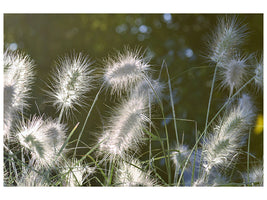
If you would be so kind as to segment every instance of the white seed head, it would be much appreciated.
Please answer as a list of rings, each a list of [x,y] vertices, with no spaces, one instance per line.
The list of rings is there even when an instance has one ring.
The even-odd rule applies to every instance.
[[[255,113],[253,105],[249,96],[245,94],[239,99],[238,105],[232,108],[228,114],[226,114],[224,118],[220,120],[218,124],[214,129],[214,134],[209,136],[207,140],[205,141],[203,149],[204,157],[203,156],[204,163],[204,167],[208,173],[213,167],[222,167],[227,168],[234,160],[239,153],[239,149],[243,146],[248,135],[248,127],[253,124],[253,121],[255,117]]]
[[[92,82],[93,78],[92,74],[93,70],[90,69],[91,63],[89,59],[81,53],[77,54],[74,53],[72,56],[67,56],[62,59],[60,59],[55,72],[52,77],[51,85],[50,87],[51,91],[46,91],[53,100],[53,105],[59,110],[64,110],[67,116],[71,110],[76,110],[76,106],[83,106],[85,103],[86,92],[87,93],[92,89]]]
[[[40,187],[49,186],[49,185],[45,177],[45,175],[40,174],[37,172],[30,169],[27,169],[18,180],[16,180],[17,186],[21,186],[25,187],[26,186],[31,187],[35,186],[36,187]]]
[[[5,102],[7,102],[12,105],[11,106],[9,105],[10,109],[14,110],[15,111],[20,111],[27,107],[28,105],[27,100],[29,96],[31,90],[31,86],[33,82],[34,78],[34,74],[33,70],[34,66],[34,63],[29,56],[22,53],[6,51],[4,54],[3,63],[4,61],[4,85],[10,89],[11,89],[12,87],[12,95],[8,95],[3,98],[5,98]],[[7,93],[11,94],[9,89],[9,92],[5,93],[6,95]]]
[[[130,150],[137,151],[140,143],[141,143],[141,138],[144,136],[143,129],[147,126],[144,124],[150,120],[146,116],[146,99],[140,97],[138,98],[131,98],[123,102],[121,106],[118,107],[115,111],[116,113],[112,116],[110,120],[110,124],[104,133],[99,139],[100,146],[99,147],[101,152],[122,157]]]
[[[156,185],[156,181],[152,178],[151,179],[151,174],[152,173],[143,171],[141,163],[137,160],[136,159],[132,159],[125,162],[126,161],[121,161],[120,160],[119,165],[115,173],[115,184],[119,186],[129,186],[154,186]]]
[[[78,186],[82,186],[83,183],[86,177],[87,177],[94,172],[94,169],[81,163],[77,164],[77,159],[74,159],[68,166],[67,164],[65,168],[62,172],[66,177],[64,178],[65,186],[69,186],[71,187]]]
[[[26,123],[22,122],[19,128],[18,134],[17,134],[20,144],[30,151],[33,159],[36,161],[36,165],[43,167],[53,166],[61,161],[62,157],[67,152],[64,148],[60,155],[58,155],[60,150],[63,145],[65,141],[65,126],[55,121],[48,119],[45,121],[40,118],[34,116],[33,118]]]
[[[243,43],[245,38],[247,34],[247,27],[244,25],[240,25],[240,22],[238,22],[236,17],[230,18],[231,17],[227,17],[223,18],[218,19],[218,25],[217,29],[213,34],[209,42],[209,46],[210,50],[209,59],[214,62],[216,63],[220,63],[221,62],[234,52],[238,47],[240,45]]]
[[[219,172],[214,170],[211,171],[207,177],[204,173],[193,183],[193,186],[214,186],[212,187],[219,186],[223,186],[225,184],[229,183],[229,179],[228,179],[223,175]]]
[[[230,89],[230,94],[232,94],[234,90],[239,89],[244,83],[245,78],[247,77],[248,73],[247,68],[248,70],[248,66],[246,63],[249,58],[250,57],[242,57],[238,55],[237,55],[233,58],[222,62],[219,68],[219,72],[221,76],[222,81],[221,83],[222,87],[226,87]]]
[[[14,94],[14,89],[13,85],[6,85],[5,83],[4,88],[4,139],[8,140],[10,139],[11,127],[15,112],[15,110],[13,106]]]
[[[263,171],[264,173],[263,168],[262,166],[256,166],[258,167],[253,167],[250,171],[249,175],[249,179],[250,183],[257,184],[263,186]]]
[[[127,51],[123,54],[118,54],[116,58],[110,58],[106,61],[106,65],[104,71],[104,81],[109,89],[110,88],[111,88],[111,92],[112,94],[116,93],[119,95],[124,92],[127,91],[131,91],[134,86],[140,81],[143,79],[143,75],[149,70],[150,65],[149,65],[147,60],[141,56],[139,55],[139,51],[131,51],[125,50]]]
[[[184,145],[180,145],[174,149],[177,151],[172,152],[171,157],[171,159],[177,168],[180,168],[184,166],[187,159],[189,155],[191,150],[188,149],[188,146]],[[190,165],[190,160],[188,164]]]
[[[256,67],[254,72],[255,74],[255,80],[254,78],[255,84],[258,88],[263,89],[263,61],[261,58],[261,61],[256,64]]]
[[[195,180],[192,186],[195,187],[200,187],[207,186],[207,181],[205,177],[204,176],[200,176],[197,180]]]

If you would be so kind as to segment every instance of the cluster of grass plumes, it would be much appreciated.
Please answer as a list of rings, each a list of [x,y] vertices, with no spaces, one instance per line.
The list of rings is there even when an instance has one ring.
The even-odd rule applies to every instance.
[[[210,51],[207,56],[215,66],[214,73],[206,117],[206,123],[203,132],[196,129],[196,136],[194,146],[189,146],[180,140],[175,109],[173,101],[171,81],[167,66],[162,64],[160,73],[166,73],[168,78],[166,84],[156,77],[150,61],[140,49],[136,50],[126,49],[113,57],[105,59],[104,65],[99,74],[87,55],[80,53],[73,53],[59,59],[48,83],[48,89],[44,92],[49,98],[47,104],[51,104],[54,108],[54,119],[45,113],[28,113],[30,93],[34,75],[34,62],[27,56],[21,53],[6,51],[4,55],[4,185],[9,186],[128,186],[199,186],[263,185],[263,168],[262,161],[251,154],[250,149],[250,137],[256,121],[257,109],[252,97],[258,95],[262,95],[263,83],[263,61],[256,58],[255,54],[248,55],[241,51],[241,46],[248,34],[246,26],[241,24],[236,18],[226,18],[218,19],[218,27],[208,43]],[[80,139],[86,130],[86,125],[98,100],[100,95],[108,95],[110,99],[115,100],[115,106],[108,106],[109,116],[104,111],[102,123],[95,122],[97,130],[89,145]],[[213,117],[209,120],[212,95],[216,86],[216,80],[220,82],[218,86],[229,90],[229,95]],[[167,125],[164,108],[163,97],[169,93],[174,131]],[[88,111],[85,120],[76,122],[72,115],[78,115],[81,108]],[[87,101],[90,91],[98,89],[93,101]],[[163,131],[154,122],[155,118],[162,120]],[[176,141],[170,141],[170,134],[176,137]],[[97,81],[101,81],[98,87],[91,85]],[[76,153],[81,147],[83,151],[82,155]],[[251,93],[249,87],[258,88]],[[77,139],[71,140],[75,133]]]

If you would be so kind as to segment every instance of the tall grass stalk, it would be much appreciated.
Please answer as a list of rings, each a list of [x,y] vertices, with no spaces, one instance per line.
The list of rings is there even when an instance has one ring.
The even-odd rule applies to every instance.
[[[97,101],[100,94],[105,84],[105,81],[101,86],[95,97],[95,98],[89,110],[83,125],[78,137],[78,138],[75,148],[74,152],[74,156],[73,157],[77,156],[76,155],[76,150],[78,146],[80,140],[86,125],[90,115],[91,115],[92,110],[96,102]]]
[[[168,79],[169,92],[170,96],[171,105],[173,118],[174,124],[174,128],[175,132],[176,140],[177,145],[179,146],[179,139],[178,134],[176,121],[176,117],[174,105],[173,100],[172,90],[170,77],[169,75],[168,68],[166,64],[166,62],[164,66],[165,66],[165,67]]]
[[[146,80],[149,85],[155,94],[158,102],[161,109],[161,113],[164,121],[165,133],[166,137],[167,149],[167,162],[166,162],[168,177],[168,183],[171,184],[171,177],[170,160],[170,153],[169,149],[170,151],[169,139],[167,126],[164,113],[164,108],[162,102],[159,97],[155,90],[154,90],[153,86],[149,80],[146,76],[147,75],[143,75],[145,80]]]
[[[216,77],[218,66],[219,65],[216,65],[214,70],[212,84],[211,86],[209,99],[207,111],[205,125],[205,133],[203,137],[204,139],[202,140],[205,140],[205,135],[206,137],[207,132],[206,132],[208,128],[208,122],[210,110],[211,102],[214,88]],[[202,162],[202,153],[201,156],[200,162]],[[200,171],[201,173],[201,168],[202,168],[200,165]]]
[[[204,131],[203,131],[194,145],[185,163],[185,166],[186,166],[189,160],[189,159],[193,152],[197,147],[197,146],[199,143],[202,137],[207,133],[207,129],[205,127]],[[215,115],[210,121],[207,127],[209,127],[217,117],[224,109],[230,102],[230,98],[228,101],[224,103],[224,104]],[[254,80],[254,77],[253,77],[243,85],[237,92],[232,95],[231,99],[235,97],[249,84]],[[183,167],[183,169],[182,169],[180,177],[177,183],[177,187],[178,186],[181,184],[181,180],[184,173],[185,167]]]

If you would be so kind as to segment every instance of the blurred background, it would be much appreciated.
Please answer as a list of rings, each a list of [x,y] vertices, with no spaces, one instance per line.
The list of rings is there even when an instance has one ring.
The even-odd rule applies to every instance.
[[[43,89],[48,89],[46,84],[57,59],[74,50],[88,55],[94,62],[93,66],[98,74],[103,65],[104,59],[127,46],[133,49],[139,47],[146,51],[147,56],[152,58],[150,63],[155,71],[153,75],[157,78],[163,62],[167,64],[171,79],[176,117],[182,119],[189,119],[195,121],[200,132],[204,130],[208,102],[214,67],[205,57],[209,49],[207,43],[210,34],[215,30],[218,17],[224,15],[212,14],[170,14],[163,14],[4,14],[4,49],[8,48],[12,50],[20,49],[29,54],[36,64],[37,77],[34,85],[29,116],[40,112],[52,117],[57,117],[55,110],[51,105],[45,103],[49,98],[44,94]],[[82,141],[89,144],[95,142],[94,133],[101,133],[102,125],[106,123],[108,116],[112,115],[110,107],[119,102],[115,97],[111,97],[106,93],[102,93],[90,118],[82,137]],[[238,14],[238,19],[243,23],[248,25],[249,34],[242,51],[249,53],[255,52],[256,57],[260,57],[263,51],[263,14]],[[177,123],[180,140],[192,147],[195,141],[195,123],[186,121],[178,120]],[[228,91],[220,89],[217,81],[212,102],[210,118],[214,115],[227,99]],[[262,159],[263,149],[263,132],[251,134],[251,152],[258,158]],[[75,113],[75,117],[71,120],[65,120],[71,130],[78,121],[80,122],[79,129],[83,125],[89,106]],[[255,95],[254,88],[247,88],[248,92],[252,95],[258,110],[259,115],[263,113],[263,99],[261,91]],[[167,117],[172,117],[168,88],[165,89],[164,110]],[[87,104],[91,104],[101,84],[100,79],[95,81],[95,89],[89,94]],[[171,145],[175,145],[175,135],[172,121],[167,121],[170,134]],[[161,82],[167,82],[166,70],[162,71]],[[162,129],[162,120],[153,120],[158,128]],[[162,117],[159,113],[153,117]]]

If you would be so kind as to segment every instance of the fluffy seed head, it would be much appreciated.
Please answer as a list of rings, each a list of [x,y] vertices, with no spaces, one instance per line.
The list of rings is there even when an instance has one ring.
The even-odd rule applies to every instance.
[[[47,92],[52,99],[53,105],[59,110],[64,110],[67,115],[72,109],[76,110],[76,106],[81,106],[85,104],[84,100],[87,92],[89,92],[92,87],[92,78],[93,80],[92,74],[93,70],[90,69],[91,63],[87,57],[82,55],[82,53],[77,54],[73,53],[73,55],[69,56],[59,60],[55,73],[53,74],[50,89],[52,90]]]
[[[255,84],[257,87],[262,89],[263,87],[263,61],[261,58],[261,61],[256,64],[256,67],[254,72],[255,74],[255,80],[254,78]]]
[[[69,186],[72,187],[77,186],[81,186],[86,177],[87,177],[94,172],[93,168],[91,168],[83,164],[79,163],[78,165],[75,163],[79,162],[75,159],[69,164],[71,165],[66,166],[62,173],[65,174],[66,174],[66,178],[64,178],[65,184],[65,186]]]
[[[173,152],[172,151],[172,155],[171,159],[177,168],[180,168],[184,166],[186,160],[190,153],[190,151],[186,145],[180,145],[174,149],[177,151]]]
[[[253,167],[250,171],[249,175],[249,179],[250,183],[251,183],[263,186],[263,167],[261,166],[257,166]],[[247,178],[247,174],[245,177]]]
[[[4,54],[4,59],[3,57],[4,65],[4,85],[7,87],[12,88],[12,95],[9,95],[5,96],[5,102],[7,102],[11,103],[11,105],[12,109],[16,111],[21,110],[26,107],[28,106],[27,101],[29,97],[29,95],[34,78],[34,74],[33,70],[34,66],[34,63],[29,56],[19,52],[14,52],[6,51]],[[11,99],[8,98],[13,98]]]
[[[110,124],[104,133],[99,139],[100,146],[99,147],[101,152],[107,154],[107,153],[113,155],[122,157],[130,150],[137,151],[142,138],[144,134],[142,129],[145,127],[145,123],[149,120],[146,116],[146,99],[140,97],[138,98],[131,98],[127,101],[124,101],[121,106],[116,109],[115,114],[111,118]]]
[[[30,151],[33,159],[35,160],[37,165],[43,167],[48,167],[58,163],[61,161],[62,157],[66,152],[64,148],[60,155],[58,154],[65,141],[65,127],[57,122],[49,119],[45,121],[40,118],[34,116],[33,118],[26,123],[22,122],[18,128],[19,130],[17,135],[19,140],[20,144]]]
[[[12,107],[13,103],[12,101],[14,98],[14,87],[11,85],[6,85],[5,83],[4,88],[4,139],[5,139],[9,140],[10,136],[11,126],[14,115],[15,110],[13,106]]]
[[[237,47],[243,43],[245,38],[247,34],[247,27],[244,25],[240,25],[240,23],[238,22],[236,17],[230,18],[231,17],[226,17],[224,18],[220,18],[218,21],[218,25],[217,29],[213,34],[209,42],[209,46],[210,50],[209,59],[215,63],[219,63],[228,57],[231,53],[235,51]]]
[[[225,62],[222,62],[219,68],[219,72],[221,76],[222,81],[221,83],[222,87],[226,87],[230,89],[230,95],[232,94],[235,89],[239,89],[242,86],[247,75],[247,70],[248,66],[246,63],[249,58],[250,57],[242,57],[238,55],[237,54],[234,58],[230,59]]]
[[[45,177],[45,175],[40,174],[37,172],[30,169],[23,173],[23,175],[19,178],[20,179],[16,181],[17,185],[17,186],[21,186],[25,187],[26,186],[31,187],[35,186],[35,187],[39,186],[37,187],[49,186],[49,185]]]
[[[116,93],[120,96],[122,92],[129,91],[136,85],[136,83],[143,79],[143,74],[147,72],[149,69],[150,65],[149,65],[147,60],[141,56],[139,54],[139,50],[137,51],[131,51],[125,50],[127,51],[123,54],[119,53],[116,58],[110,58],[106,61],[106,65],[104,71],[104,81],[109,89],[110,87],[111,89],[111,94]]]
[[[253,124],[253,121],[255,117],[254,107],[249,96],[244,94],[239,100],[239,104],[231,109],[229,113],[225,117],[219,121],[218,125],[214,129],[214,134],[208,137],[207,141],[205,141],[203,149],[204,157],[203,156],[204,163],[204,167],[208,173],[214,167],[222,167],[227,168],[232,162],[239,152],[238,150],[243,146],[247,137],[248,131],[248,127]]]
[[[198,178],[193,184],[194,187],[199,186],[197,187],[206,186],[214,186],[212,187],[219,186],[223,186],[225,184],[229,183],[229,179],[224,176],[225,175],[220,174],[220,172],[214,170],[213,169],[211,173],[209,173],[209,176],[207,176],[204,174],[203,174],[199,177]]]
[[[137,160],[135,159],[130,159],[132,160],[125,162],[126,161],[121,161],[120,160],[119,165],[116,171],[115,178],[115,183],[116,185],[129,187],[130,186],[154,186],[156,185],[156,181],[152,178],[151,177],[151,173],[149,172],[144,172],[142,169],[141,163]]]

